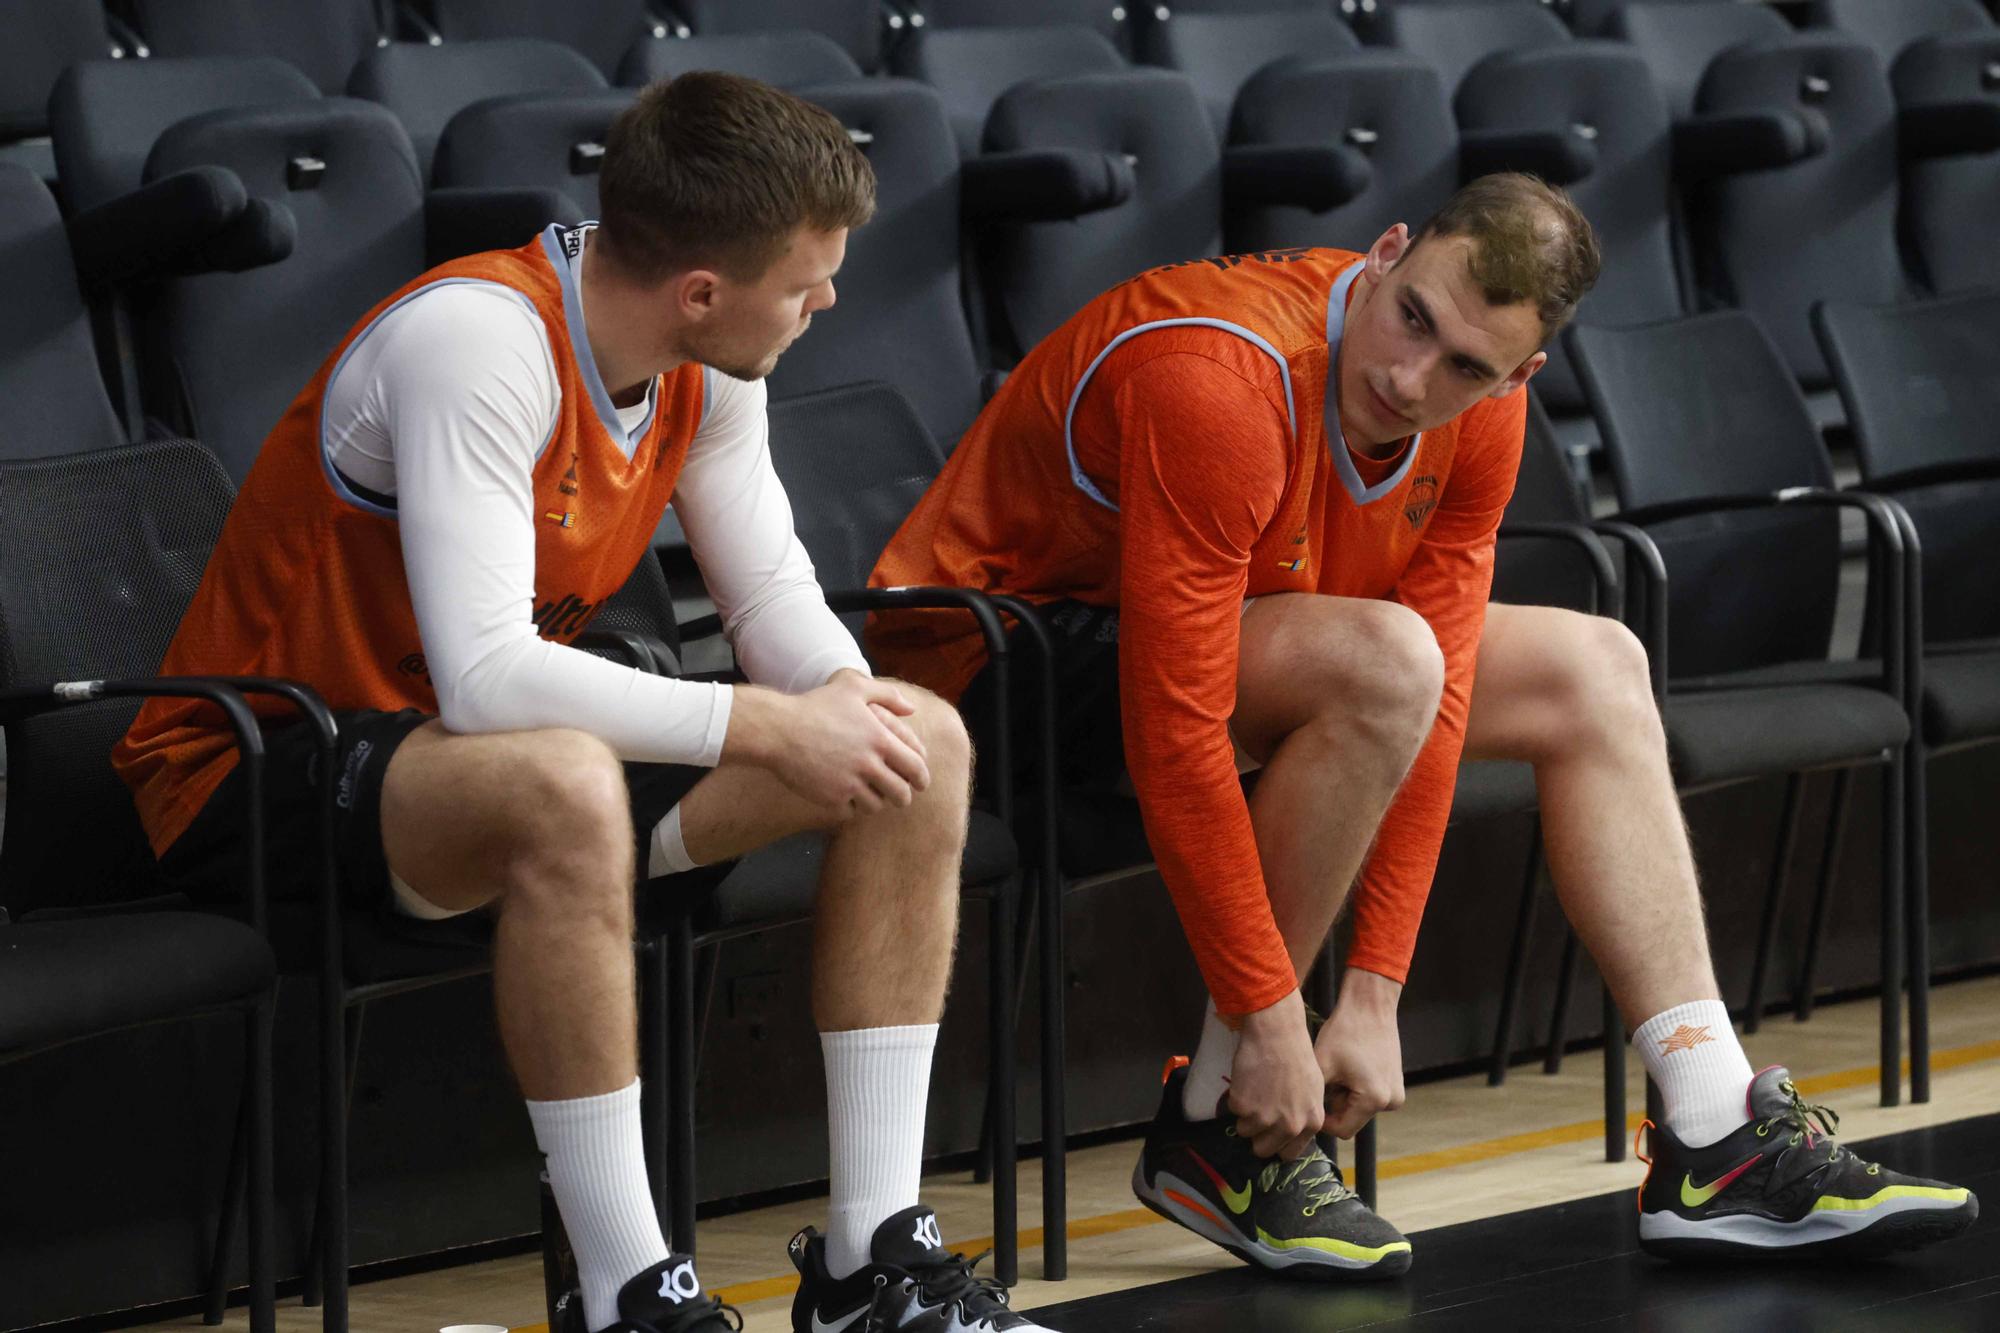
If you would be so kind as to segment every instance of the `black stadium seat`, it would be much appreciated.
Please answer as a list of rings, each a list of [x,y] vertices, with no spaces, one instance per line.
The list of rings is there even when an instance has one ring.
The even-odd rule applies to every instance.
[[[1360,46],[1353,33],[1323,8],[1292,8],[1253,13],[1193,13],[1162,5],[1156,13],[1143,6],[1135,40],[1139,60],[1187,74],[1201,96],[1219,138],[1227,140],[1233,106],[1246,83],[1261,70],[1278,64],[1310,61],[1354,51]]]
[[[1354,149],[1369,167],[1365,188],[1349,202],[1329,208],[1279,204],[1230,205],[1225,229],[1230,249],[1241,252],[1300,245],[1363,249],[1397,221],[1415,227],[1443,204],[1459,183],[1459,138],[1449,100],[1435,70],[1413,54],[1381,47],[1270,68],[1250,80],[1237,100],[1229,141],[1233,144],[1310,144]]]
[[[47,103],[56,79],[67,66],[80,61],[125,54],[112,40],[101,4],[94,0],[19,0],[6,8],[7,41],[0,45],[0,160],[20,163],[50,182],[55,179],[55,166],[48,140]]]
[[[820,32],[842,47],[866,73],[874,73],[881,67],[883,52],[883,9],[876,0],[674,0],[674,9],[686,19],[696,36],[706,36],[796,29]]]
[[[2000,247],[1994,244],[1993,218],[2000,215],[2000,144],[1991,137],[2000,119],[2000,30],[1933,37],[1908,46],[1893,66],[1892,83],[1899,107],[1904,114],[1935,109],[1944,114],[1947,126],[1976,133],[1985,146],[1979,151],[1916,154],[1906,138],[1902,180],[1904,237],[1914,256],[1915,266],[1933,292],[1954,292],[2000,286]]]
[[[589,93],[607,87],[604,75],[575,50],[552,41],[528,38],[497,38],[439,45],[400,43],[372,53],[356,67],[347,89],[349,95],[385,105],[400,120],[410,137],[424,179],[429,180],[440,136],[453,117],[470,105],[488,98],[536,93]]]
[[[635,87],[695,70],[717,70],[753,77],[787,90],[862,77],[862,71],[847,51],[825,35],[803,29],[677,38],[634,45],[617,73],[620,84]]]
[[[322,92],[337,93],[344,88],[352,68],[368,51],[390,40],[375,0],[215,0],[117,0],[156,57],[265,56],[284,60],[306,74]]]
[[[1461,80],[1477,63],[1496,52],[1563,44],[1570,40],[1570,31],[1548,8],[1531,0],[1511,0],[1507,3],[1399,4],[1386,10],[1381,23],[1387,44],[1416,54],[1436,68],[1447,90],[1455,94]]]
[[[927,30],[988,27],[1009,28],[1064,26],[1091,27],[1124,53],[1130,50],[1131,28],[1136,4],[1117,0],[918,0],[908,7],[923,20],[909,29],[906,35],[915,35]]]
[[[1078,149],[1128,158],[1135,189],[1128,200],[1075,221],[998,224],[984,231],[983,277],[995,307],[995,342],[1017,356],[1041,340],[1096,294],[1149,267],[1215,253],[1221,247],[1221,159],[1214,132],[1192,86],[1180,75],[1158,70],[1135,70],[1019,84],[999,99],[986,127],[984,147],[988,152],[1053,148]]]
[[[124,443],[126,439],[108,399],[92,345],[89,317],[72,263],[70,243],[57,204],[37,174],[18,164],[0,161],[0,251],[8,256],[11,278],[7,318],[0,322],[0,458],[17,459],[70,453]]]
[[[1816,390],[1830,381],[1810,326],[1809,309],[1826,293],[1871,304],[1901,299],[1909,293],[1895,238],[1898,188],[1896,113],[1887,76],[1871,49],[1851,39],[1822,31],[1738,46],[1717,57],[1704,76],[1695,106],[1703,113],[1728,114],[1777,110],[1803,113],[1825,134],[1826,150],[1782,169],[1729,176],[1708,186],[1692,212],[1699,276],[1711,301],[1743,307],[1758,318],[1804,386]]]
[[[1781,40],[1793,31],[1772,6],[1728,0],[1652,0],[1648,3],[1623,4],[1611,12],[1606,23],[1607,35],[1631,43],[1646,60],[1671,114],[1678,120],[1692,115],[1702,78],[1714,58],[1730,48],[1747,42]]]
[[[195,57],[88,62],[72,66],[58,81],[49,101],[55,154],[68,207],[85,210],[136,190],[143,182],[147,159],[161,135],[177,122],[194,115],[226,109],[317,101],[320,93],[303,74],[283,61],[266,57]]]
[[[1995,22],[1976,0],[1811,0],[1808,12],[1809,27],[1835,29],[1873,45],[1885,66],[1892,66],[1896,58],[1911,45],[1926,38],[1960,33],[1993,34]]]
[[[642,0],[470,0],[425,0],[426,10],[439,35],[447,42],[495,38],[531,38],[567,45],[590,61],[607,80],[615,75],[628,52],[637,44],[668,38],[669,29]]]
[[[978,152],[992,107],[1009,88],[1026,81],[1118,71],[1126,66],[1123,58],[1105,35],[1077,23],[1045,26],[943,28],[929,25],[909,32],[891,50],[891,69],[895,74],[918,79],[932,86],[943,99],[960,153],[968,157]]]
[[[433,183],[439,187],[529,187],[567,195],[580,217],[595,218],[598,214],[597,172],[608,128],[615,117],[632,103],[634,93],[622,89],[568,94],[526,93],[511,97],[490,98],[467,107],[451,120],[439,141],[433,171]]]
[[[808,91],[805,95],[837,116],[863,146],[877,177],[877,211],[872,221],[850,235],[845,261],[836,283],[838,303],[814,317],[814,329],[791,347],[769,377],[773,395],[791,395],[866,380],[886,380],[910,399],[929,434],[949,451],[980,408],[980,369],[962,303],[961,256],[958,235],[960,165],[941,102],[931,89],[900,81],[858,82]]]

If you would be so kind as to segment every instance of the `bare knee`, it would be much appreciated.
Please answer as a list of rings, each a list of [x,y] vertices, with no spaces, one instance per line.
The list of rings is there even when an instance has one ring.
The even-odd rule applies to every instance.
[[[1569,720],[1556,737],[1559,742],[1591,745],[1658,741],[1662,735],[1646,649],[1624,624],[1608,617],[1579,614],[1568,618],[1563,639],[1552,642],[1554,679],[1559,696],[1559,714]]]
[[[621,765],[613,751],[600,739],[576,730],[552,730],[538,733],[516,765],[509,803],[492,849],[495,873],[506,897],[525,907],[548,907],[570,915],[599,914],[629,922],[634,853],[629,804]]]
[[[899,687],[917,708],[910,722],[925,748],[930,784],[917,798],[921,802],[963,807],[969,803],[973,748],[965,724],[957,709],[933,693],[906,683],[899,683]]]
[[[1360,613],[1342,620],[1337,659],[1346,664],[1327,685],[1316,721],[1409,761],[1421,747],[1436,716],[1443,688],[1444,668],[1442,653],[1428,624],[1421,616],[1396,602],[1368,602]]]

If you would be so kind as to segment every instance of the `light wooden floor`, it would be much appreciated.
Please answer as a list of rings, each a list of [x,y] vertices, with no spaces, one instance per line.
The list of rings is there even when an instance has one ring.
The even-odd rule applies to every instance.
[[[1384,1118],[1380,1131],[1380,1210],[1406,1233],[1638,1185],[1645,1168],[1634,1159],[1611,1165],[1602,1161],[1598,1055],[1570,1056],[1560,1076],[1544,1077],[1538,1065],[1517,1067],[1503,1089],[1493,1090],[1477,1077],[1415,1087],[1404,1110]],[[1787,1063],[1807,1096],[1840,1113],[1842,1138],[1857,1139],[2000,1110],[2000,1048],[1994,1014],[2000,1011],[2000,977],[1940,987],[1933,998],[1933,1100],[1925,1106],[1876,1106],[1876,1006],[1872,1001],[1822,1008],[1808,1025],[1781,1018],[1745,1041],[1753,1066]],[[1137,1206],[1128,1187],[1137,1144],[1123,1143],[1079,1151],[1070,1156],[1070,1280],[1056,1285],[1039,1281],[1040,1229],[1022,1232],[1022,1280],[1012,1304],[1023,1309],[1232,1265],[1235,1260]],[[452,1323],[491,1323],[525,1333],[541,1333],[545,1316],[538,1254],[355,1287],[350,1301],[353,1333],[424,1333]],[[705,1222],[700,1236],[703,1282],[742,1310],[747,1333],[778,1333],[789,1328],[791,1270],[783,1246],[800,1224],[822,1222],[822,1204],[806,1201]],[[970,1253],[990,1244],[990,1201],[985,1190],[956,1175],[927,1178],[924,1198],[938,1210],[948,1245]],[[1022,1165],[1020,1216],[1040,1218],[1039,1173],[1033,1162]],[[294,1300],[279,1307],[280,1330],[318,1329],[318,1310],[301,1310]],[[1630,1106],[1643,1107],[1638,1060],[1630,1060]],[[192,1319],[151,1326],[190,1333],[205,1327]],[[245,1330],[248,1318],[237,1308],[223,1327]]]

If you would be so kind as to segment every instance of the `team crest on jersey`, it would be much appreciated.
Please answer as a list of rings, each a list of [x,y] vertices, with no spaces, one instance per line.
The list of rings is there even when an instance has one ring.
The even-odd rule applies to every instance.
[[[1413,530],[1419,530],[1436,505],[1438,498],[1438,478],[1433,475],[1422,475],[1413,479],[1404,503],[1403,511]]]

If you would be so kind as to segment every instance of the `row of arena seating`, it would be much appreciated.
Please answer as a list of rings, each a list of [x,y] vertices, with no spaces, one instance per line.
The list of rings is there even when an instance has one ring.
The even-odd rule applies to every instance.
[[[466,4],[516,36],[464,29],[447,0],[418,14],[447,40],[390,42],[378,15],[343,55],[325,5],[225,5],[237,46],[174,45],[166,35],[207,4],[130,2],[112,10],[136,59],[75,62],[48,81],[51,171],[0,165],[0,237],[17,289],[1,344],[0,517],[0,687],[149,675],[192,587],[228,495],[284,406],[362,311],[431,262],[590,215],[603,127],[632,94],[607,82],[633,56],[653,75],[719,64],[789,83],[839,116],[875,163],[881,213],[853,238],[838,305],[787,354],[774,378],[772,449],[826,586],[854,588],[1004,367],[1087,298],[1138,269],[1234,249],[1365,243],[1393,220],[1417,221],[1470,173],[1526,165],[1567,183],[1604,236],[1607,276],[1544,377],[1495,595],[1625,613],[1649,647],[1679,785],[1689,792],[1784,775],[1790,829],[1808,772],[1862,768],[1881,765],[1881,969],[1888,991],[1910,976],[1914,1095],[1924,1086],[1925,759],[2000,736],[2000,378],[2000,305],[1990,227],[2000,196],[1993,29],[1870,40],[1799,29],[1760,4],[1541,6],[1356,6],[1354,24],[1404,47],[1360,46],[1329,7],[1180,6],[1064,28],[1062,0],[885,11],[824,1],[680,3],[655,38],[636,4],[629,24],[543,29],[589,6]],[[144,892],[111,858],[131,815],[101,758],[123,715],[116,704],[83,725],[9,718],[11,777],[0,877],[16,915]],[[1041,886],[1045,1136],[1060,1145],[1063,892],[1147,859],[1134,815],[1077,796],[1000,823],[979,855],[1034,864]],[[334,1012],[474,966],[464,948],[327,946],[311,920],[273,923],[282,968],[335,978]],[[797,874],[715,899],[714,916],[660,925],[652,947],[676,960],[653,999],[669,1065],[692,1041],[690,950],[795,913]],[[1869,608],[1860,662],[1830,662],[1844,507],[1870,523]],[[343,1270],[341,1023],[326,1027],[329,1314]],[[158,921],[183,956],[214,948],[206,1004],[254,995],[261,947]],[[1469,764],[1462,773],[1455,822],[1531,810],[1533,776],[1517,766]],[[1563,467],[1562,425],[1601,436],[1620,519],[1594,523]],[[74,1034],[106,1006],[52,1004],[70,971],[37,976],[39,1028],[0,1025],[0,1060]],[[677,1130],[666,1211],[692,1251],[692,1093],[650,1064]],[[1864,482],[1901,506],[1831,492],[1832,466],[1802,385],[1848,421]],[[658,567],[648,562],[603,625],[673,643]],[[1530,865],[1502,995],[1519,997],[1536,873]],[[1047,1254],[1060,1266],[1060,1154],[1047,1179]],[[277,60],[260,24],[299,23],[303,49]],[[1857,3],[1852,13],[1977,13],[1976,6]],[[124,923],[125,980],[145,986],[139,927]],[[1746,1007],[1766,1002],[1771,906]],[[1493,1046],[1502,1073],[1519,1015],[1508,1001]],[[188,446],[127,442],[170,432],[201,439],[225,471]],[[1783,894],[1789,834],[1781,830],[1769,902]],[[1804,13],[1860,31],[1846,2]],[[1011,1193],[996,1193],[996,1235],[1012,1236]],[[998,8],[1041,27],[975,26]],[[1479,61],[1446,50],[1473,32]],[[994,994],[1014,989],[996,949]],[[1058,48],[1093,54],[1059,73]]]
[[[1145,49],[1181,68],[1129,67],[1101,35],[1080,27],[924,29],[907,40],[910,79],[855,79],[856,63],[807,30],[649,41],[646,75],[717,65],[799,86],[865,141],[882,185],[881,216],[854,239],[839,306],[778,371],[778,394],[879,377],[901,386],[948,444],[978,410],[981,385],[1101,289],[1140,269],[1197,254],[1326,244],[1362,247],[1393,221],[1420,221],[1465,177],[1521,167],[1566,185],[1601,232],[1606,265],[1581,322],[1624,327],[1727,306],[1751,311],[1777,343],[1824,422],[1840,416],[1808,315],[1823,297],[1876,303],[2000,282],[1989,219],[2000,214],[2000,30],[1969,6],[1984,27],[1919,38],[1897,58],[1893,85],[1875,47],[1838,32],[1796,32],[1769,6],[1726,2],[1623,5],[1602,20],[1625,40],[1575,40],[1537,3],[1405,6],[1382,15],[1382,28],[1431,56],[1361,46],[1323,9],[1187,16],[1143,29]],[[369,302],[466,240],[483,243],[594,213],[596,157],[608,122],[630,97],[573,50],[535,38],[390,44],[366,52],[336,98],[286,62],[245,55],[83,61],[56,78],[47,106],[56,176],[88,282],[144,288],[113,313],[134,323],[136,356],[107,362],[131,435],[145,416],[210,443],[239,477],[295,386]],[[1594,438],[1581,388],[1560,350],[1539,386],[1566,441]],[[283,307],[284,328],[259,330],[260,373],[245,387],[230,314]],[[1449,84],[1439,70],[1467,64],[1445,49],[1468,39],[1493,52]],[[181,254],[127,254],[137,227],[157,252],[178,236]],[[1096,54],[1054,76],[1056,45]],[[1322,38],[1311,60],[1273,58],[1308,46],[1306,29]],[[1825,0],[1835,17],[1863,0]]]

